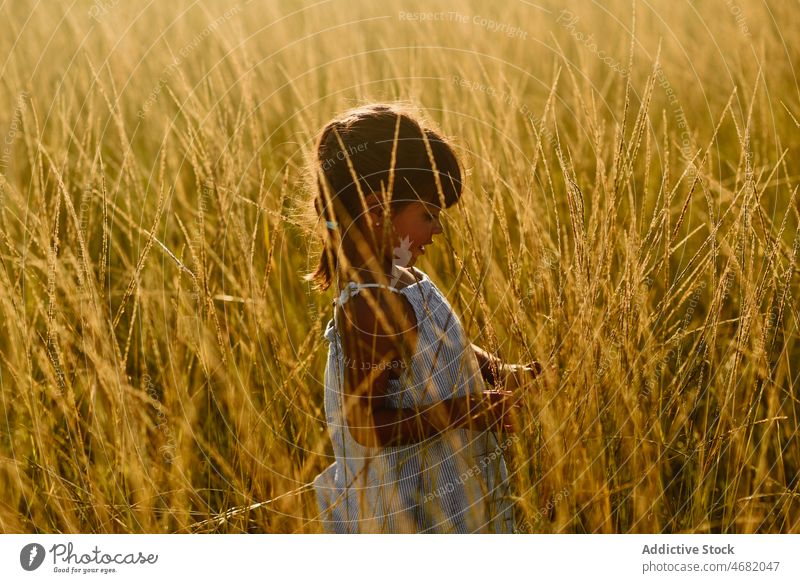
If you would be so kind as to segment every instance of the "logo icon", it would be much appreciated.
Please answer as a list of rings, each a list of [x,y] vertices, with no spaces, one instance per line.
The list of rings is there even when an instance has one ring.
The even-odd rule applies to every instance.
[[[392,278],[389,284],[393,287],[396,285],[401,275],[398,267],[406,267],[413,256],[410,250],[411,239],[408,235],[400,241],[400,247],[393,247]]]
[[[20,553],[20,563],[23,569],[27,571],[33,571],[40,567],[45,558],[45,550],[43,546],[37,543],[30,543],[23,547]]]

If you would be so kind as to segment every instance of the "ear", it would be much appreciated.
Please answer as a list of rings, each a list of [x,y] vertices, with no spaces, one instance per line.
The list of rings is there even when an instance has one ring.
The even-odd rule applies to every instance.
[[[366,205],[369,210],[367,214],[369,215],[370,226],[379,225],[383,221],[384,215],[384,210],[381,205],[379,197],[374,193],[370,193],[365,199]]]

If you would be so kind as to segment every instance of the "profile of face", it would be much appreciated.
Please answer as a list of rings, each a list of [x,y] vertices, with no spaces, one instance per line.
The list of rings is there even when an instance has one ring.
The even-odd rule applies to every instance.
[[[385,254],[391,254],[394,264],[406,267],[410,267],[415,264],[419,256],[425,253],[425,248],[433,243],[433,236],[443,232],[440,220],[441,208],[437,205],[425,202],[414,201],[406,205],[392,217],[390,233],[391,243]],[[382,236],[384,226],[382,222],[383,216],[380,212],[370,211],[369,216],[377,237]]]

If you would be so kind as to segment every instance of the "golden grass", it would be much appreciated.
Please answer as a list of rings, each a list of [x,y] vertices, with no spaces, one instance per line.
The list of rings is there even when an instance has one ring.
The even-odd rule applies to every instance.
[[[520,530],[536,532],[799,532],[800,526],[798,420],[798,134],[797,44],[790,42],[788,4],[657,2],[653,8],[619,1],[599,6],[515,3],[503,8],[462,1],[418,3],[415,10],[456,15],[420,22],[372,3],[116,3],[5,2],[0,6],[3,152],[0,215],[0,387],[4,425],[0,437],[0,532],[319,532],[310,480],[331,461],[322,408],[322,381],[331,294],[314,294],[299,278],[314,265],[319,248],[307,220],[303,170],[314,132],[341,109],[370,100],[410,100],[454,138],[472,169],[464,202],[446,212],[445,238],[420,263],[446,293],[473,340],[511,361],[546,360],[550,370],[525,399],[529,424],[510,453]],[[270,502],[200,526],[219,512]]]

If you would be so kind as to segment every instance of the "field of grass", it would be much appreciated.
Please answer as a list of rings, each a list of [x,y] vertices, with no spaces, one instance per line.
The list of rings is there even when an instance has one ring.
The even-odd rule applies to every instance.
[[[464,200],[443,214],[445,232],[419,264],[445,292],[473,341],[513,363],[541,359],[550,369],[526,394],[526,427],[508,450],[520,532],[800,532],[800,345],[798,341],[800,124],[796,3],[772,1],[542,2],[362,2],[69,0],[54,2],[0,0],[0,389],[0,533],[319,532],[311,479],[332,460],[321,403],[332,293],[316,293],[300,278],[317,264],[318,234],[310,220],[306,169],[315,134],[329,118],[350,106],[379,99],[411,102],[456,143],[470,171]],[[218,520],[219,512],[267,502]]]

